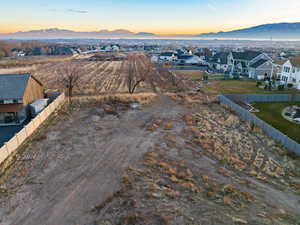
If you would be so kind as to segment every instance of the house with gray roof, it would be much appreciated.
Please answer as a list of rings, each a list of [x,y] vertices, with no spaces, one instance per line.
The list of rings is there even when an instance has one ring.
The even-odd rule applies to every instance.
[[[158,56],[159,61],[164,62],[173,62],[177,60],[177,55],[178,57],[177,53],[173,52],[162,52],[159,56],[159,58]]]
[[[44,92],[42,83],[30,74],[0,74],[0,126],[15,125],[21,124],[21,123],[26,120],[29,111],[28,106],[33,102],[39,99],[44,98]]]
[[[264,79],[273,77],[274,67],[272,61],[265,59],[260,59],[249,66],[249,78],[255,79],[258,80],[264,80]]]
[[[229,53],[227,52],[219,52],[214,55],[208,60],[210,69],[214,70],[221,72],[226,72],[228,69],[228,59]]]
[[[196,65],[201,63],[202,61],[199,56],[198,56],[191,54],[184,54],[182,55],[178,55],[177,60],[177,64],[180,65]]]
[[[246,51],[242,52],[231,52],[228,57],[228,63],[229,69],[231,76],[241,76],[250,77],[249,71],[250,69],[250,65],[252,65],[258,61],[262,59],[268,60],[272,62],[272,58],[266,54],[261,52],[253,51]]]

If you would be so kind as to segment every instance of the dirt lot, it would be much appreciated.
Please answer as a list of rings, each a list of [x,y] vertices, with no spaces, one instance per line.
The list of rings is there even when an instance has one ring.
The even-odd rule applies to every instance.
[[[4,225],[30,225],[41,224],[45,225],[62,224],[70,225],[111,224],[161,224],[165,225],[184,224],[299,224],[300,194],[299,161],[293,158],[257,129],[253,129],[218,104],[185,104],[181,98],[161,96],[153,104],[146,106],[141,110],[130,110],[124,103],[111,106],[98,104],[77,108],[70,114],[61,112],[47,129],[40,133],[1,180],[0,197],[0,223]]]

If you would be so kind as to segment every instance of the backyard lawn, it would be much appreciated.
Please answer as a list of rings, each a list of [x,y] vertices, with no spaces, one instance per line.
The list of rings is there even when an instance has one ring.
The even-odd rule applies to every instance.
[[[210,94],[216,95],[221,94],[284,94],[293,92],[293,90],[291,89],[287,89],[280,91],[269,91],[256,87],[256,81],[252,80],[221,80],[217,81],[212,81],[207,85],[204,87],[206,92]],[[297,92],[300,93],[300,91]]]
[[[206,71],[194,70],[173,70],[174,73],[185,78],[191,79],[194,80],[202,79],[204,75],[208,75],[209,78],[224,78],[224,75],[222,74],[207,74],[207,72]]]
[[[300,107],[300,102],[294,103],[290,103],[285,102],[281,103],[269,103],[264,102],[262,103],[255,103],[255,107],[261,111],[259,113],[255,113],[256,116],[270,124],[272,126],[296,141],[300,144],[300,125],[292,123],[293,122],[288,121],[282,117],[281,113],[283,109],[289,106],[294,105],[299,105]]]
[[[199,79],[203,79],[202,78],[205,73],[205,71],[195,70],[173,70],[173,71],[176,75],[181,76],[185,78],[194,79],[192,80],[197,79],[195,80]]]

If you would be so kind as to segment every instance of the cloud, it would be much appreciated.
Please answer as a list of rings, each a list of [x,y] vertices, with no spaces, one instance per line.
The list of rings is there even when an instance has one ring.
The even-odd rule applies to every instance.
[[[78,13],[83,14],[88,13],[88,11],[82,10],[68,9],[67,8],[66,12],[74,13]]]

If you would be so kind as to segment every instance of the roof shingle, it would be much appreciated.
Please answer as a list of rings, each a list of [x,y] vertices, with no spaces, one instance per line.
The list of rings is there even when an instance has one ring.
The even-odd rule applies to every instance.
[[[21,99],[23,98],[25,90],[27,86],[28,81],[30,77],[30,74],[0,74],[0,100],[4,100]]]

